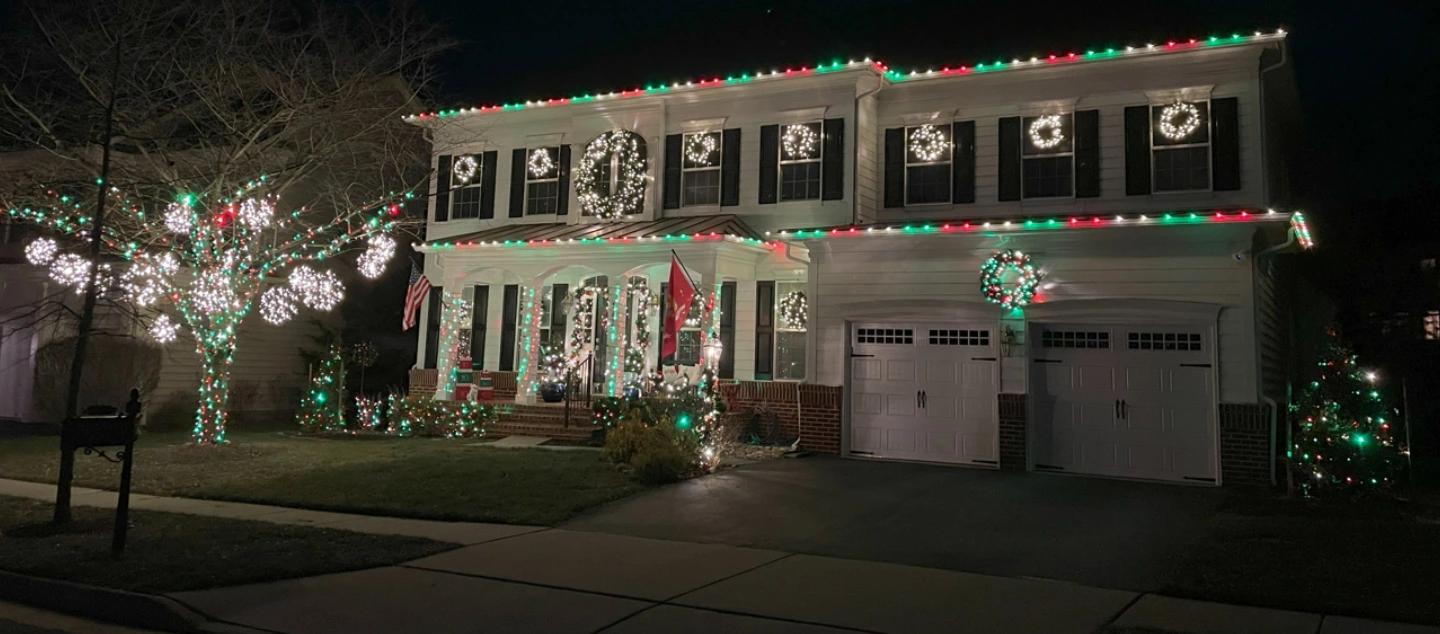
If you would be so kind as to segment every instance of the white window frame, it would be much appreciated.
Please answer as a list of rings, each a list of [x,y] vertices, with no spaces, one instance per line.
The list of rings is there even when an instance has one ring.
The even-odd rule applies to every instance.
[[[781,204],[786,203],[802,203],[822,200],[824,193],[824,175],[823,160],[825,149],[824,119],[815,119],[779,124],[776,148],[777,155],[776,194],[776,202]],[[820,175],[817,194],[812,198],[803,198],[785,199],[782,194],[784,186],[783,176],[785,165],[812,163],[821,164]],[[785,159],[783,138],[786,128],[793,125],[818,126],[818,134],[819,141],[815,158],[793,159]]]
[[[808,350],[810,342],[808,335],[809,322],[806,329],[796,329],[786,327],[780,313],[781,299],[790,292],[797,290],[807,294],[808,302],[808,284],[803,280],[775,280],[772,320],[773,325],[771,362],[772,366],[771,381],[792,382],[803,382],[810,369],[806,367],[799,377],[789,377],[781,378],[780,343],[782,333],[804,333],[803,341],[806,349],[802,353],[808,364]]]
[[[1021,200],[1034,200],[1038,201],[1076,199],[1076,185],[1075,172],[1076,166],[1075,153],[1074,118],[1075,112],[1071,110],[1066,112],[1056,112],[1040,113],[1021,117],[1020,133],[1021,137],[1021,170],[1020,174]],[[1025,161],[1070,157],[1070,194],[1064,195],[1030,196],[1026,190]],[[1070,150],[1053,152],[1041,150],[1040,153],[1027,155],[1023,149],[1028,146],[1033,147],[1026,119],[1032,119],[1052,115],[1068,119],[1069,128],[1062,128],[1062,132],[1068,136],[1070,141]]]
[[[1148,139],[1150,150],[1151,191],[1155,194],[1180,194],[1213,191],[1214,170],[1213,165],[1213,111],[1211,107],[1211,99],[1182,100],[1185,104],[1205,104],[1205,119],[1202,123],[1207,132],[1205,143],[1183,143],[1156,145],[1155,136],[1159,133],[1154,124],[1159,111],[1166,107],[1170,103],[1160,104],[1150,103],[1149,108],[1150,135]],[[1207,185],[1203,188],[1159,190],[1157,186],[1158,181],[1156,177],[1158,162],[1157,153],[1169,150],[1191,149],[1198,147],[1206,147],[1206,161]]]
[[[488,168],[484,163],[484,153],[471,153],[469,154],[454,154],[451,159],[450,189],[448,201],[449,207],[447,215],[447,221],[465,220],[474,220],[479,219],[480,208],[482,204],[483,193],[482,188],[484,170]],[[473,158],[477,164],[476,174],[467,184],[460,186],[455,186],[454,164],[461,158],[467,156]],[[457,206],[460,202],[457,194],[462,191],[472,189],[476,190],[476,199],[474,203],[475,213],[474,215],[461,218],[456,215]]]
[[[903,146],[902,151],[904,170],[904,182],[903,186],[904,206],[909,207],[916,206],[949,205],[953,203],[954,189],[954,177],[953,168],[955,144],[953,137],[953,123],[947,123],[942,126],[932,123],[912,126],[904,126],[903,131]],[[909,176],[911,167],[921,167],[943,165],[952,166],[947,172],[949,183],[946,199],[942,201],[919,203],[911,203],[909,199]],[[909,151],[911,131],[925,125],[948,128],[947,139],[947,154],[944,159],[929,162],[911,161],[911,156]]]
[[[560,164],[561,154],[559,145],[544,145],[535,147],[526,147],[525,152],[525,161],[521,168],[525,174],[524,211],[523,216],[528,218],[534,216],[557,216],[560,203],[559,197],[567,194],[559,189],[560,174],[564,167]],[[556,183],[556,211],[532,213],[531,185],[538,183],[552,183]],[[535,150],[554,150],[554,158],[556,165],[555,177],[551,178],[534,177],[529,168],[529,160]]]
[[[723,193],[723,184],[717,182],[716,191],[716,203],[690,204],[685,203],[687,186],[685,180],[686,174],[702,172],[715,172],[719,176],[723,166],[725,148],[724,143],[724,134],[719,131],[706,131],[686,132],[682,133],[681,172],[681,183],[680,202],[681,208],[712,208],[720,206]],[[717,159],[713,165],[698,167],[689,167],[684,156],[690,137],[713,135],[717,138],[717,149],[715,153]]]

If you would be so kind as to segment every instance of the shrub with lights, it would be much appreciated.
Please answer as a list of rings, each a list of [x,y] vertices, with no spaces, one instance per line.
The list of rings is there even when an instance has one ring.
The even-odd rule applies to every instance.
[[[1388,489],[1395,483],[1396,475],[1404,466],[1407,449],[1396,441],[1391,431],[1395,411],[1387,405],[1378,385],[1378,373],[1361,367],[1356,357],[1342,340],[1337,328],[1332,326],[1328,331],[1320,353],[1318,378],[1310,383],[1291,407],[1293,443],[1289,451],[1290,462],[1297,478],[1297,484],[1306,495],[1341,494],[1348,495],[1367,490]]]
[[[310,377],[308,388],[301,401],[296,413],[296,422],[303,433],[340,433],[345,431],[344,411],[345,395],[345,348],[337,331],[322,327],[322,334],[315,338],[324,348],[318,351],[303,351],[302,356],[308,361]]]
[[[279,325],[297,316],[302,307],[325,312],[338,306],[344,295],[344,286],[334,272],[317,268],[350,248],[364,246],[356,264],[363,276],[379,277],[396,248],[390,235],[400,215],[399,203],[411,195],[394,196],[352,209],[318,212],[302,208],[285,214],[277,211],[278,200],[264,176],[226,194],[181,194],[158,208],[111,186],[103,232],[102,254],[120,264],[96,263],[81,255],[83,238],[90,228],[89,207],[80,200],[48,189],[40,204],[7,209],[10,218],[33,222],[61,235],[74,237],[73,244],[64,245],[49,238],[38,238],[25,248],[29,262],[49,268],[51,279],[83,291],[94,269],[98,289],[108,289],[151,314],[148,331],[161,344],[178,340],[182,326],[193,337],[201,371],[193,435],[197,444],[225,443],[230,393],[230,375],[241,325],[256,308],[265,321]]]

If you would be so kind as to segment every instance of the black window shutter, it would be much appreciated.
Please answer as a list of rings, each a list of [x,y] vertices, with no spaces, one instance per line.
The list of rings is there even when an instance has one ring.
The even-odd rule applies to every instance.
[[[484,355],[486,328],[487,324],[489,285],[474,285],[473,290],[473,306],[471,328],[471,337],[470,354],[474,369],[484,369]]]
[[[1099,110],[1085,110],[1074,113],[1075,143],[1074,147],[1075,163],[1075,194],[1077,198],[1099,197],[1100,191]]]
[[[479,218],[484,219],[493,219],[496,181],[496,173],[498,165],[498,151],[488,151],[483,154],[482,163],[482,185]]]
[[[424,368],[429,369],[437,368],[442,305],[443,287],[432,287],[427,298],[428,308],[426,323],[426,340],[427,344],[424,359]]]
[[[761,126],[760,133],[759,188],[758,204],[773,204],[777,202],[778,194],[779,146],[779,125]]]
[[[1021,119],[1017,117],[999,118],[998,127],[999,170],[998,177],[998,200],[1003,201],[1015,201],[1021,199],[1022,192],[1021,181],[1022,164],[1021,151]]]
[[[1217,191],[1232,191],[1241,189],[1240,164],[1240,151],[1238,117],[1238,98],[1233,98],[1212,99],[1210,106],[1210,111],[1212,122],[1212,179],[1213,189]]]
[[[975,202],[975,121],[963,121],[952,124],[953,155],[952,160],[953,183],[952,202],[958,204]]]
[[[518,314],[518,297],[519,289],[518,285],[510,284],[504,286],[502,301],[502,317],[500,341],[501,345],[499,371],[513,371],[515,366],[516,338],[516,327]]]
[[[448,220],[450,195],[450,176],[452,167],[452,155],[442,155],[438,157],[436,181],[434,196],[435,202],[435,221],[443,222]]]
[[[720,298],[721,316],[719,327],[719,337],[722,344],[721,357],[719,361],[718,376],[723,379],[734,379],[734,356],[735,320],[734,315],[735,307],[737,282],[722,282]]]
[[[754,376],[756,380],[773,380],[775,281],[757,281],[756,343]]]
[[[668,283],[661,283],[660,297],[659,324],[666,324],[667,314]],[[662,369],[665,365],[673,363],[673,353],[669,356],[664,356],[660,353],[663,349],[663,335],[664,329],[662,325],[660,345],[654,345],[657,352],[657,367]]]
[[[557,215],[567,215],[571,180],[571,149],[570,145],[560,145],[558,155],[559,164],[558,169],[558,181],[559,189],[557,205]]]
[[[664,153],[664,171],[662,187],[662,208],[667,209],[678,209],[681,205],[682,144],[683,134],[678,134],[666,135]]]
[[[904,206],[904,183],[905,179],[904,168],[904,128],[893,128],[885,130],[884,145],[885,160],[884,171],[884,208],[899,208]]]
[[[721,183],[721,206],[735,206],[739,204],[739,185],[741,141],[741,130],[738,128],[724,129],[722,138]]]
[[[509,217],[518,218],[524,215],[526,148],[517,148],[512,153],[512,164],[509,201]]]
[[[844,118],[823,119],[822,190],[822,200],[838,200],[844,198],[845,149]]]
[[[1126,182],[1126,195],[1150,195],[1151,188],[1150,105],[1125,107],[1124,115]]]

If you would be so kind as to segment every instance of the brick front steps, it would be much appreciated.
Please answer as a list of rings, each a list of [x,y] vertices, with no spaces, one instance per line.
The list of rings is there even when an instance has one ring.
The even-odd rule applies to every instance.
[[[527,405],[511,403],[496,404],[499,420],[496,424],[487,427],[487,432],[500,435],[518,435],[541,436],[569,440],[589,440],[593,430],[589,405],[582,403],[571,403],[570,426],[564,426],[565,416],[563,404],[555,405]]]

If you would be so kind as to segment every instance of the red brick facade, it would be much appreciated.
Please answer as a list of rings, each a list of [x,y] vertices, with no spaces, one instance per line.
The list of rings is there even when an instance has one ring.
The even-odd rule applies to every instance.
[[[425,397],[433,396],[437,388],[438,376],[438,369],[410,369],[409,374],[409,381],[408,396]],[[516,376],[514,372],[491,371],[492,379],[496,400],[513,400],[516,394]],[[476,371],[476,380],[479,381],[479,371]]]
[[[765,407],[774,413],[788,436],[799,436],[801,448],[819,453],[838,454],[841,448],[841,413],[843,389],[839,386],[830,386],[785,382],[741,381],[720,385],[720,391],[726,405],[726,420],[741,423],[758,407]]]
[[[1270,486],[1270,407],[1264,404],[1235,404],[1221,403],[1219,407],[1220,459],[1222,482],[1226,485],[1257,486]]]
[[[998,419],[999,461],[1001,469],[1022,471],[1028,469],[1027,450],[1026,394],[1007,394],[1003,393],[998,395]]]

